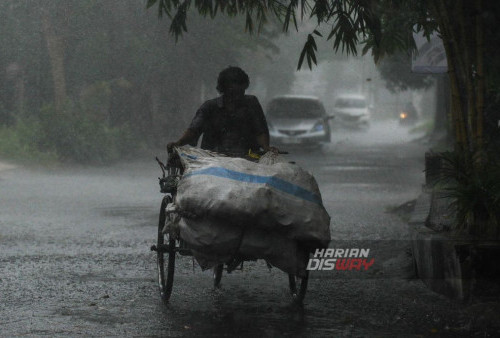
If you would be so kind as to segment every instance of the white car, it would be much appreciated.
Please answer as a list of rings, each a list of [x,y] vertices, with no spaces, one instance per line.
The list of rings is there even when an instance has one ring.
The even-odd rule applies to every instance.
[[[336,123],[343,126],[351,128],[368,128],[370,124],[370,111],[365,96],[351,94],[349,95],[341,95],[336,98],[334,106],[334,113],[336,117]]]
[[[327,115],[324,107],[319,98],[312,96],[286,95],[273,98],[270,102],[266,110],[266,117],[268,124],[272,144],[293,145],[318,145],[325,142],[330,142],[330,127],[328,121],[333,117]]]

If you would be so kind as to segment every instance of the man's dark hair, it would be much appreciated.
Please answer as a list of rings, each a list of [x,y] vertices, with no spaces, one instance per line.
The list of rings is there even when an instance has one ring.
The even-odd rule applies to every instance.
[[[226,88],[227,84],[233,82],[239,83],[245,85],[245,89],[247,89],[249,85],[249,77],[242,69],[238,67],[234,67],[230,66],[219,73],[217,81],[217,86],[216,88],[219,93],[224,93]]]

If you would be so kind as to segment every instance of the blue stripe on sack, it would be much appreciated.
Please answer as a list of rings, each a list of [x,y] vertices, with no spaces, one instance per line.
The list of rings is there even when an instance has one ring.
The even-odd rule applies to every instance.
[[[189,159],[196,160],[197,158],[197,156],[185,154],[186,153],[181,153],[180,155],[184,157],[187,157]]]
[[[186,177],[197,175],[204,175],[215,176],[250,183],[267,184],[272,187],[283,192],[287,193],[307,201],[320,205],[322,205],[321,197],[316,194],[298,186],[284,180],[275,177],[267,176],[261,176],[243,173],[220,167],[212,167],[195,171],[183,176]]]

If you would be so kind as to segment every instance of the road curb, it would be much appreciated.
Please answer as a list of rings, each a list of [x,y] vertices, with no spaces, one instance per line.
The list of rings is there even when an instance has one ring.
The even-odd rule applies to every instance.
[[[17,166],[6,162],[0,161],[0,172],[10,170],[17,168]]]
[[[431,290],[454,299],[466,300],[470,297],[473,281],[473,276],[471,262],[469,253],[471,244],[466,241],[449,237],[446,232],[438,232],[426,226],[426,222],[430,214],[432,198],[430,192],[423,192],[418,199],[414,212],[408,224],[409,227],[414,264],[418,276]]]

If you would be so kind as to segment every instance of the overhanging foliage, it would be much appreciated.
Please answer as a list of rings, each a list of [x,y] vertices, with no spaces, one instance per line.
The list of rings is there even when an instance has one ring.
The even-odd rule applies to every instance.
[[[310,69],[313,64],[317,64],[315,39],[319,37],[323,38],[316,28],[327,26],[329,31],[325,38],[332,42],[332,47],[335,52],[341,51],[347,54],[357,55],[357,46],[364,45],[363,53],[371,51],[376,62],[385,55],[400,51],[411,52],[415,50],[415,43],[413,39],[413,32],[422,31],[428,37],[437,27],[436,22],[428,18],[426,6],[420,1],[404,1],[382,0],[378,1],[358,0],[293,0],[289,1],[269,0],[256,0],[252,1],[234,0],[148,0],[147,7],[157,6],[159,16],[167,15],[171,20],[170,33],[177,38],[187,31],[188,10],[193,7],[203,16],[213,17],[219,13],[230,17],[239,16],[245,17],[245,29],[251,34],[257,26],[257,31],[261,31],[263,26],[268,22],[270,16],[277,18],[282,24],[283,31],[288,32],[291,24],[297,31],[299,27],[298,22],[310,19],[314,20],[317,26],[307,37],[299,58],[298,67],[300,69],[305,59]]]

